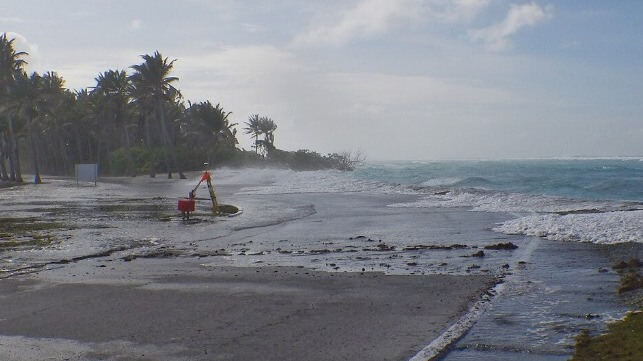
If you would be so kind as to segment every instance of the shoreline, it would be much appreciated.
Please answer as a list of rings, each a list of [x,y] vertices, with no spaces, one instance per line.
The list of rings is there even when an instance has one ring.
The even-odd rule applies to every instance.
[[[33,217],[54,227],[33,233],[34,242],[46,235],[47,244],[24,242],[25,246],[3,249],[3,269],[22,269],[15,274],[6,271],[0,283],[0,358],[11,360],[45,359],[55,353],[73,360],[114,358],[167,360],[202,359],[244,360],[266,358],[292,360],[358,359],[407,361],[461,318],[495,282],[495,272],[462,269],[454,274],[423,274],[423,264],[415,265],[423,251],[404,251],[405,243],[392,247],[383,242],[397,241],[401,232],[417,229],[407,243],[416,246],[425,236],[426,216],[437,217],[432,222],[445,228],[441,216],[420,210],[404,210],[385,207],[388,203],[409,199],[411,195],[320,194],[256,195],[239,193],[242,188],[270,184],[275,176],[261,172],[257,176],[241,171],[217,172],[215,182],[218,199],[244,208],[243,216],[190,223],[175,221],[175,199],[193,186],[194,180],[128,179],[81,188],[62,178],[37,187],[5,189],[7,197],[0,203],[4,216],[18,216],[27,225]],[[471,249],[435,250],[460,263],[459,256],[472,253]],[[456,223],[474,216],[459,210],[452,213]],[[482,242],[488,242],[494,234],[490,231]],[[473,223],[487,222],[485,217]],[[362,236],[379,237],[377,241]]]
[[[136,359],[135,354],[118,354],[124,347],[160,360],[185,359],[172,354],[181,352],[205,359],[196,339],[210,351],[219,347],[213,337],[195,333],[175,333],[169,319],[178,324],[191,317],[193,325],[214,314],[219,321],[227,316],[215,307],[220,298],[234,299],[229,308],[239,307],[238,316],[227,324],[252,330],[263,325],[288,325],[248,344],[250,349],[277,350],[273,358],[294,359],[310,359],[309,350],[334,350],[348,339],[353,348],[345,359],[362,359],[355,351],[380,347],[382,343],[399,354],[366,355],[373,360],[406,360],[418,357],[458,361],[473,357],[504,357],[510,353],[529,353],[532,359],[562,360],[569,352],[567,343],[579,326],[600,329],[600,322],[620,315],[621,307],[608,288],[616,281],[613,273],[601,271],[611,253],[641,252],[642,245],[605,245],[552,241],[540,238],[494,232],[493,227],[517,216],[510,213],[471,211],[471,207],[403,208],[388,205],[417,200],[421,195],[367,189],[335,174],[314,173],[331,182],[326,192],[319,192],[307,182],[311,175],[267,170],[230,170],[213,173],[218,199],[245,209],[241,217],[209,218],[207,202],[197,205],[196,220],[182,223],[175,200],[196,184],[195,179],[128,179],[81,188],[69,180],[57,179],[41,186],[5,189],[0,204],[5,229],[14,234],[0,251],[0,289],[11,291],[11,302],[0,317],[14,322],[0,321],[0,334],[6,349],[58,351],[85,359],[97,352]],[[115,320],[130,321],[125,315],[133,308],[143,310],[152,331],[164,324],[163,345],[154,344],[140,329],[118,338],[111,334],[123,325],[108,326],[93,339],[73,339],[60,316],[70,311],[62,304],[51,306],[46,301],[49,297],[78,299],[105,308],[104,298],[121,305],[93,323],[109,325]],[[47,325],[59,325],[58,333],[38,334],[32,329],[19,333],[11,323],[35,322],[12,306],[24,304],[37,313],[48,308],[54,310]],[[430,311],[442,309],[443,298],[423,297],[421,308],[400,301],[416,297],[427,283],[439,287],[455,306],[438,315]],[[258,309],[287,312],[290,317],[271,321],[263,313],[247,319]],[[325,302],[327,319],[319,321],[310,308],[319,299]],[[485,303],[496,276],[507,275],[493,300]],[[371,334],[379,317],[395,335]],[[330,342],[334,336],[350,329],[349,336]],[[284,344],[304,345],[297,351],[282,348]],[[218,356],[235,360],[236,349]],[[155,305],[152,310],[139,306],[137,300]],[[24,303],[20,292],[37,296]],[[479,301],[490,310],[475,313]],[[81,305],[80,310],[93,316],[88,305]],[[153,313],[164,308],[171,311],[162,315]],[[310,344],[308,338],[329,342]],[[179,300],[185,295],[195,299],[185,302]],[[464,291],[461,282],[473,282]],[[22,269],[20,276],[7,271]],[[388,284],[393,280],[404,280],[399,284]],[[529,332],[535,327],[541,334]],[[270,339],[282,334],[282,340]],[[15,224],[6,217],[16,217]]]

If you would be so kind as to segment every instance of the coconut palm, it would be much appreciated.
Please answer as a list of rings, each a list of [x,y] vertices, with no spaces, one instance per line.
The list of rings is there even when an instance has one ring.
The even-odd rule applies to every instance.
[[[71,94],[64,88],[64,79],[54,72],[47,72],[41,76],[41,88],[43,100],[46,102],[46,107],[47,111],[42,114],[40,121],[40,131],[44,136],[42,146],[48,148],[43,154],[43,163],[49,166],[48,171],[59,174],[67,174],[72,168],[72,166],[66,145],[67,143],[66,135],[62,126],[70,110],[69,108],[73,103],[69,102]]]
[[[24,72],[15,78],[14,85],[10,94],[9,98],[13,100],[14,108],[17,115],[26,121],[27,128],[34,173],[34,183],[38,184],[42,183],[40,175],[40,171],[38,155],[38,142],[36,132],[36,119],[46,111],[48,105],[45,98],[42,86],[42,77],[35,72],[30,75]]]
[[[266,151],[270,151],[274,149],[274,131],[278,128],[275,122],[271,119],[267,117],[260,118],[259,127],[260,132],[264,135],[263,146]]]
[[[171,177],[171,168],[169,158],[171,158],[175,170],[178,172],[181,179],[187,178],[182,173],[178,163],[172,139],[171,140],[167,120],[166,108],[169,103],[176,102],[181,99],[181,94],[172,84],[179,79],[169,75],[173,68],[175,60],[168,62],[168,58],[164,58],[157,50],[153,55],[142,55],[144,62],[131,67],[135,72],[130,77],[134,90],[133,94],[138,100],[141,106],[152,110],[152,114],[160,123],[162,138],[168,170],[168,177]]]
[[[125,145],[127,160],[127,172],[135,176],[133,162],[130,150],[131,145],[130,134],[129,130],[135,125],[131,123],[131,97],[130,91],[132,88],[130,80],[124,70],[109,70],[102,73],[95,79],[97,84],[93,91],[96,94],[103,97],[104,101],[106,116],[108,120],[107,127],[115,127],[121,131]]]
[[[246,127],[244,129],[246,134],[252,134],[254,138],[254,143],[253,147],[254,147],[257,154],[259,151],[259,136],[261,133],[260,126],[261,122],[258,114],[249,116],[249,120],[245,122]]]
[[[16,132],[17,131],[15,120],[12,114],[9,94],[14,84],[16,76],[21,73],[26,61],[21,58],[29,54],[25,52],[19,52],[14,49],[13,44],[14,39],[8,39],[7,34],[5,33],[0,36],[0,114],[4,114],[7,126],[8,140],[8,153],[10,166],[9,175],[10,180],[21,182],[23,181],[21,173],[20,162]]]
[[[214,164],[217,152],[234,148],[237,143],[236,136],[236,123],[231,124],[228,119],[231,112],[226,112],[219,103],[214,107],[210,101],[206,101],[199,103],[189,103],[184,119],[183,131],[185,136],[190,139],[193,139],[195,144],[202,144],[208,153],[208,161]]]

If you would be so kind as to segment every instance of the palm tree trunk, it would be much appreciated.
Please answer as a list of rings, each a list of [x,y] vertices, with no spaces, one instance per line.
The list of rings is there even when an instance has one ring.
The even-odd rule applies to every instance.
[[[131,149],[130,139],[129,134],[127,130],[127,126],[123,125],[123,129],[125,144],[125,148],[127,159],[127,165],[126,174],[132,176],[132,177],[136,176],[136,171],[133,166],[133,162],[130,147]]]
[[[33,132],[33,118],[29,118],[28,129],[30,144],[31,151],[34,170],[34,184],[41,184],[42,182],[40,175],[36,143],[35,142]]]
[[[166,122],[165,112],[161,105],[158,110],[161,121],[162,130],[166,143],[169,148],[169,151],[174,167],[178,174],[180,179],[187,179],[187,177],[183,174],[181,169],[177,160],[176,151],[173,144],[171,139],[169,138],[169,134],[167,126],[167,120]],[[171,170],[168,177],[171,178]]]
[[[8,181],[9,177],[7,172],[6,163],[5,159],[7,158],[6,151],[6,145],[4,146],[0,145],[0,174],[2,181]]]
[[[150,127],[149,120],[149,114],[146,113],[144,116],[145,117],[144,121],[145,123],[146,141],[146,145],[148,150],[149,158],[149,174],[150,178],[154,178],[155,176],[155,172],[154,167],[155,159],[154,154],[152,148],[152,144]]]
[[[173,168],[171,163],[170,162],[169,152],[168,149],[170,146],[169,136],[168,136],[166,128],[162,125],[162,132],[161,136],[162,136],[163,149],[165,161],[166,166],[168,174],[168,179],[172,179],[172,170]],[[176,165],[174,162],[174,166]]]
[[[71,168],[71,163],[69,155],[67,149],[65,141],[60,130],[61,129],[54,117],[54,123],[59,151],[62,159],[57,171],[61,175],[66,175]]]
[[[9,122],[10,148],[10,159],[13,158],[12,175],[11,179],[21,183],[24,182],[21,173],[20,160],[19,156],[18,143],[14,128],[15,126],[13,117],[9,114]]]
[[[253,134],[255,135],[255,140],[254,145],[256,153],[257,155],[258,153],[258,133]]]
[[[16,181],[15,166],[14,156],[13,151],[11,136],[11,134],[9,134],[8,154],[9,162],[9,180],[14,181]]]

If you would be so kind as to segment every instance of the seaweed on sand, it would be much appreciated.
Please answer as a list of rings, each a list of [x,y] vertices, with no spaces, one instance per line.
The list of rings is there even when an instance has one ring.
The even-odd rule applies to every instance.
[[[630,291],[634,291],[643,288],[643,277],[640,273],[640,269],[642,265],[641,261],[637,258],[633,257],[626,261],[622,260],[612,265],[612,268],[621,275],[620,284],[618,290],[619,295]]]
[[[31,217],[21,218],[0,218],[0,250],[23,248],[33,248],[44,247],[55,242],[56,238],[50,234],[51,231],[59,229],[69,229],[69,227],[61,223],[40,221],[36,218]]]
[[[576,338],[576,347],[575,352],[570,361],[618,360],[623,361],[633,361],[643,360],[643,311],[629,313],[623,320],[612,323],[608,325],[608,333],[592,337],[587,330],[583,330]]]

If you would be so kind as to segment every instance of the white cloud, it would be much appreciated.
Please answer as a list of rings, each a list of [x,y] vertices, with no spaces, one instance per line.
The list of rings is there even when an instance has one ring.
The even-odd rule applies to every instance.
[[[140,29],[142,25],[142,20],[138,19],[132,19],[130,23],[130,29],[135,30]]]
[[[468,21],[474,18],[484,9],[488,7],[492,0],[434,0],[431,4],[431,13],[433,13],[436,18],[449,22]]]
[[[422,129],[430,129],[431,125],[453,117],[450,109],[487,108],[491,105],[515,103],[513,96],[499,89],[426,76],[399,75],[383,73],[358,73],[329,71],[304,64],[295,53],[268,46],[221,47],[208,53],[183,56],[176,64],[176,71],[184,96],[192,101],[210,100],[215,103],[219,102],[232,113],[231,121],[242,124],[251,113],[265,115],[274,119],[279,126],[276,144],[283,149],[311,148],[323,153],[344,150],[354,150],[359,147],[371,154],[378,153],[378,145],[396,139],[401,143],[406,136],[406,125],[423,122]],[[369,128],[387,129],[380,132],[363,132]],[[249,148],[249,140],[242,136],[242,146]],[[438,137],[435,132],[427,138]],[[465,117],[458,113],[460,120]]]
[[[525,26],[533,26],[551,17],[552,10],[549,6],[544,8],[534,2],[521,5],[512,4],[505,19],[501,22],[486,28],[471,31],[470,34],[473,39],[485,42],[491,50],[499,51],[505,49],[509,44],[508,38]]]
[[[386,32],[399,22],[415,19],[420,15],[422,0],[363,0],[354,7],[339,14],[336,21],[315,27],[308,31],[295,37],[293,41],[294,46],[343,45],[356,38],[365,38]]]
[[[408,24],[436,21],[450,23],[467,22],[477,17],[481,11],[488,7],[492,0],[361,0],[354,7],[337,12],[326,18],[324,22],[312,27],[307,31],[294,37],[292,44],[300,47],[311,46],[328,45],[337,46],[346,44],[355,39],[367,38],[386,33],[397,26],[401,27]]]
[[[24,19],[23,18],[13,17],[0,17],[0,22],[5,23],[24,23]]]
[[[29,55],[22,58],[27,61],[27,70],[32,71],[37,68],[40,61],[40,57],[37,44],[32,43],[27,40],[24,36],[18,33],[12,32],[7,32],[7,39],[14,39],[13,44],[14,49],[17,51],[27,52]]]
[[[240,24],[244,30],[249,33],[262,33],[266,31],[265,27],[261,26],[262,25],[247,23]]]

